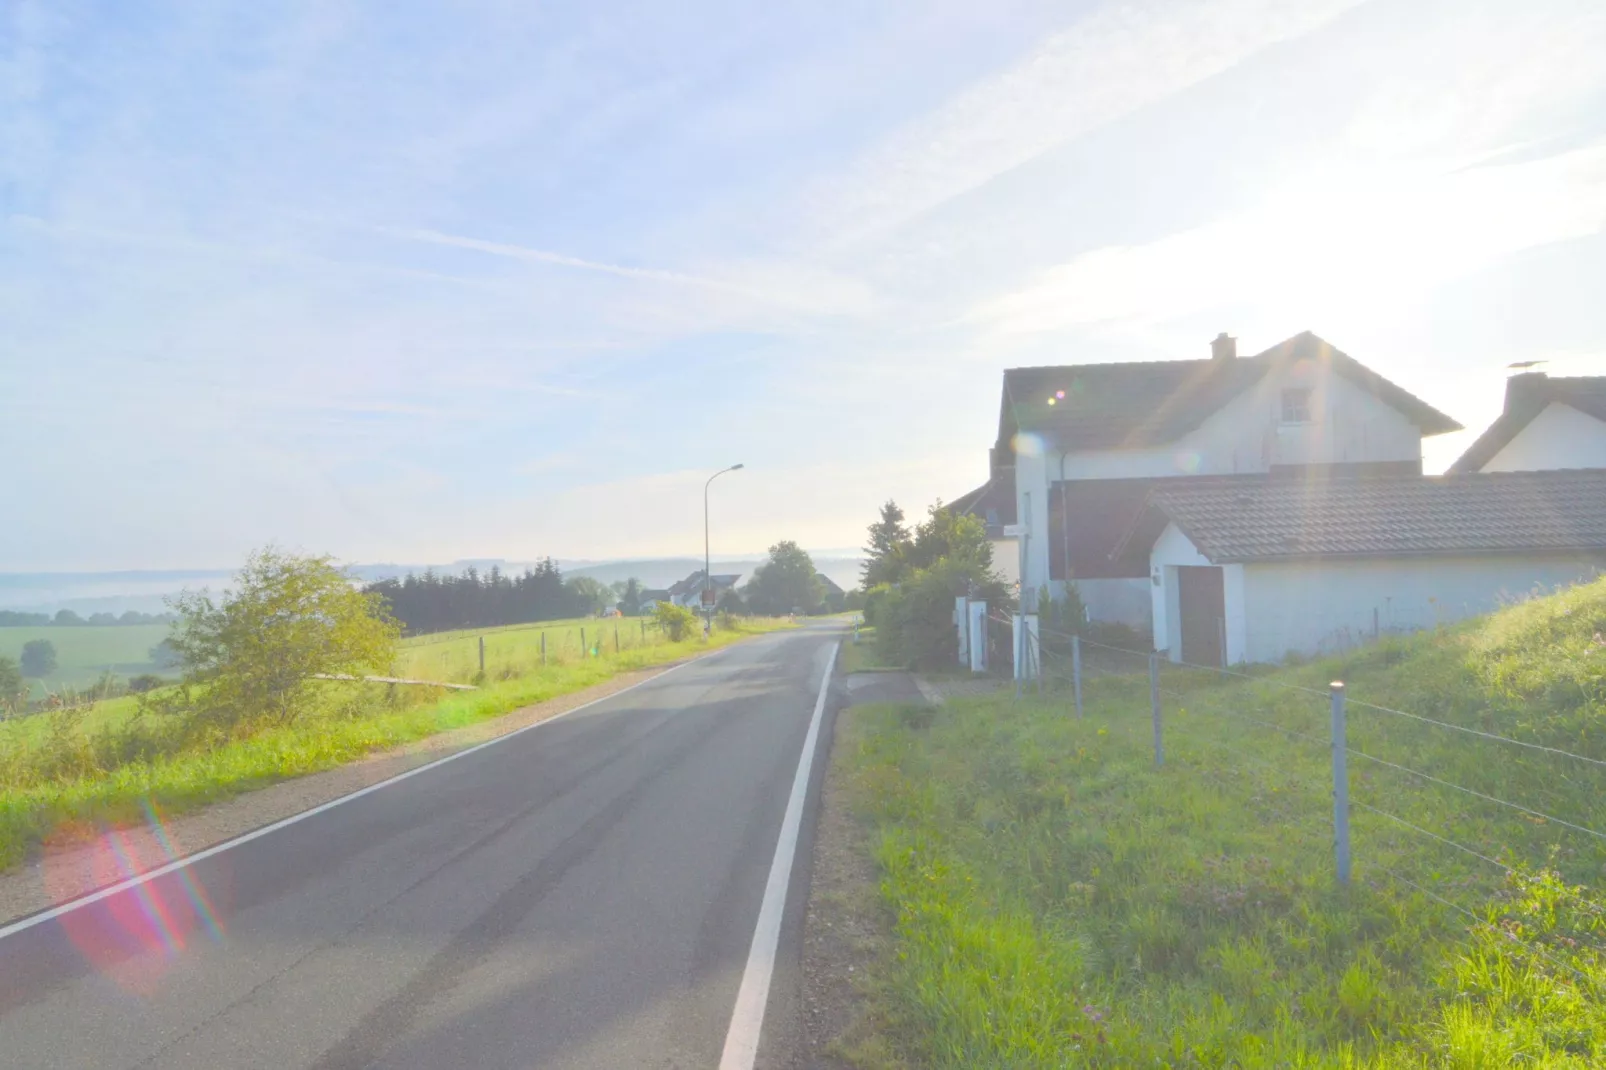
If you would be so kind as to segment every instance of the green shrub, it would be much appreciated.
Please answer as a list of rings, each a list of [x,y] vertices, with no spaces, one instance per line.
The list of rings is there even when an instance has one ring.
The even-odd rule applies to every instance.
[[[690,608],[660,601],[655,610],[655,618],[666,636],[673,642],[680,642],[694,635],[701,626],[701,620]]]
[[[943,559],[930,568],[913,571],[903,583],[872,592],[874,619],[867,608],[867,619],[875,627],[878,653],[884,663],[926,670],[949,668],[957,664],[957,630],[953,617],[956,597],[968,593],[969,597],[987,602],[990,610],[1008,612],[1014,604],[1002,582],[989,572],[966,562]]]

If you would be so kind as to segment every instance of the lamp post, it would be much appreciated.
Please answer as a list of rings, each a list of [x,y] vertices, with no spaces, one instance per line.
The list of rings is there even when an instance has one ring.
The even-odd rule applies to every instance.
[[[711,623],[712,609],[706,594],[712,590],[710,539],[709,532],[709,488],[712,482],[721,475],[744,468],[744,464],[737,464],[712,474],[705,483],[704,494],[705,516],[705,546],[704,597],[705,620]]]

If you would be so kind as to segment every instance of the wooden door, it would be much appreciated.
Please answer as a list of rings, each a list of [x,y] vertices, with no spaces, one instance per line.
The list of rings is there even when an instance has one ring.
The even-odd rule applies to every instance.
[[[1219,567],[1182,566],[1178,568],[1182,660],[1191,664],[1214,668],[1223,665],[1223,638],[1225,613],[1223,570]]]

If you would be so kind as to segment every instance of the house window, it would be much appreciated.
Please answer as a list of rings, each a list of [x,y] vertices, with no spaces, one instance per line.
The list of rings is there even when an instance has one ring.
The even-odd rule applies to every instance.
[[[1305,424],[1311,422],[1311,390],[1307,388],[1294,388],[1282,390],[1281,415],[1281,422],[1285,424]]]

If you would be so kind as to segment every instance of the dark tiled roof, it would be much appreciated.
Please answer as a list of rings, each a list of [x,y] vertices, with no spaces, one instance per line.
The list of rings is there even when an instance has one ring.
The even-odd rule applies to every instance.
[[[1405,416],[1427,436],[1462,429],[1460,424],[1307,331],[1259,354],[1243,358],[1022,368],[1006,370],[998,445],[1007,446],[1017,430],[1047,432],[1067,449],[1135,448],[1172,443],[1195,428],[1237,396],[1249,390],[1266,375],[1302,360],[1319,361]]]
[[[1429,478],[1356,480],[1343,479],[1275,480],[1237,484],[1174,484],[1156,490],[1150,498],[1153,508],[1172,522],[1215,564],[1319,556],[1393,556],[1557,552],[1606,553],[1606,469],[1468,474]]]
[[[1150,499],[1157,490],[1172,486],[1204,483],[1234,485],[1263,482],[1274,477],[1267,474],[1245,475],[1141,478],[1056,482],[1050,487],[1047,540],[1051,579],[1064,579],[1068,567],[1073,579],[1145,578],[1149,573],[1149,549],[1164,528],[1165,520],[1151,515]],[[1131,538],[1127,535],[1140,525],[1143,530]]]
[[[1528,373],[1508,378],[1504,412],[1448,470],[1453,473],[1477,472],[1487,464],[1552,402],[1562,403],[1606,422],[1606,377],[1551,378],[1541,373]]]
[[[1016,504],[1013,468],[1007,468],[996,474],[989,481],[949,503],[948,508],[955,514],[976,516],[988,524],[990,529],[1016,523]],[[997,532],[989,531],[996,536]]]
[[[673,584],[667,591],[671,596],[680,596],[701,589],[704,585],[704,570],[697,570],[686,578]],[[711,586],[717,590],[733,586],[740,578],[740,574],[713,574]]]

